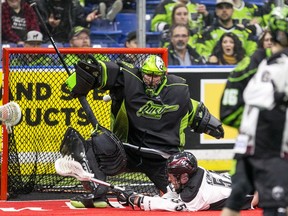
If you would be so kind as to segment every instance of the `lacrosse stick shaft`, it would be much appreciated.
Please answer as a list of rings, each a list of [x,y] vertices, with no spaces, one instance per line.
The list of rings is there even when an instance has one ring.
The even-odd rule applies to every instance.
[[[125,188],[124,188],[117,186],[114,185],[101,180],[94,178],[92,178],[89,180],[95,183],[109,187],[113,189],[116,189],[121,191],[125,191]]]
[[[42,17],[41,13],[40,13],[36,3],[35,1],[32,1],[30,5],[33,8],[39,19],[44,28],[44,29],[50,40],[63,66],[68,75],[72,75],[71,74],[66,63],[65,62],[62,55],[61,54],[54,41],[53,37],[52,37],[46,24]],[[98,123],[98,122],[87,100],[85,96],[82,96],[78,98],[78,99],[88,118],[88,119],[94,128]]]
[[[156,150],[156,149],[141,147],[139,150],[139,147],[128,143],[123,143],[123,145],[133,149],[138,150],[141,152],[146,153],[158,155],[166,159],[168,159],[171,155],[160,150]]]

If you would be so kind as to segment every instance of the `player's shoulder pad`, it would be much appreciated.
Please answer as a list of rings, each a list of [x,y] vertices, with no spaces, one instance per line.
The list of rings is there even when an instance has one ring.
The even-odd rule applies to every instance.
[[[116,63],[121,67],[129,69],[132,69],[136,67],[132,64],[124,61],[120,61]]]
[[[167,77],[167,84],[178,84],[176,83],[182,84],[186,84],[186,79],[182,78],[182,77],[171,74],[168,74]]]

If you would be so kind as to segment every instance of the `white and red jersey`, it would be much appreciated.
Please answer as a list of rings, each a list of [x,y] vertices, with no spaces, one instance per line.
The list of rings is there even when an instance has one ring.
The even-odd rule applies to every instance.
[[[229,175],[225,173],[221,173],[221,174],[206,170],[200,166],[197,171],[183,187],[182,191],[178,195],[174,192],[170,192],[170,194],[166,194],[162,197],[152,197],[144,196],[143,203],[141,207],[145,211],[154,210],[181,211],[193,211],[206,210],[210,209],[212,210],[221,209],[224,205],[225,200],[227,199],[231,192],[231,179]]]

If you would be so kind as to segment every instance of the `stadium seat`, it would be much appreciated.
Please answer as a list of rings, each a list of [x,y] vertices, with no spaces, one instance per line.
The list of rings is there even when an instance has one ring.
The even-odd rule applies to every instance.
[[[118,46],[119,41],[121,36],[122,36],[122,31],[119,30],[115,31],[105,31],[91,30],[90,35],[91,40],[92,44],[98,44],[102,46],[103,47],[109,47]]]
[[[146,32],[146,44],[150,47],[158,47],[160,46],[160,42],[161,32]]]
[[[119,42],[121,43],[125,43],[125,38],[126,40],[127,34],[131,31],[136,31],[137,29],[138,23],[137,15],[134,13],[118,13],[116,17],[116,29],[122,31],[122,35]],[[150,30],[152,14],[147,14],[145,18],[146,22],[146,43],[148,47],[159,47],[160,37],[160,33],[158,32],[150,32]]]
[[[91,21],[90,30],[105,31],[113,31],[117,29],[116,26],[115,22],[104,19],[97,19],[92,22]]]
[[[116,24],[116,28],[117,30],[121,30],[124,35],[125,35],[131,31],[135,31],[137,28],[137,19],[138,21],[137,14],[135,13],[118,13],[116,16],[115,20]]]
[[[96,19],[91,23],[90,30],[90,36],[92,44],[97,44],[101,46],[102,47],[109,47],[113,46],[114,47],[118,47],[118,43],[122,35],[122,31],[121,30],[117,30],[115,22],[107,20],[100,19]]]
[[[146,0],[146,13],[149,13],[154,14],[155,10],[155,8],[156,8],[159,3],[160,5],[161,0]]]

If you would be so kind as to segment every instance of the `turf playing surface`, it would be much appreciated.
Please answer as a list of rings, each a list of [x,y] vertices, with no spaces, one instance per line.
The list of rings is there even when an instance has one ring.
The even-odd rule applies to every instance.
[[[176,212],[156,211],[152,211],[146,212],[138,209],[134,211],[131,207],[121,208],[115,208],[109,207],[102,209],[76,209],[71,206],[68,200],[60,200],[46,201],[40,200],[42,201],[0,201],[0,216],[64,216],[126,216],[186,216],[190,215],[197,216],[219,216],[221,211],[210,211],[188,212]],[[255,210],[249,210],[241,212],[241,216],[262,216],[262,209],[257,209]]]

